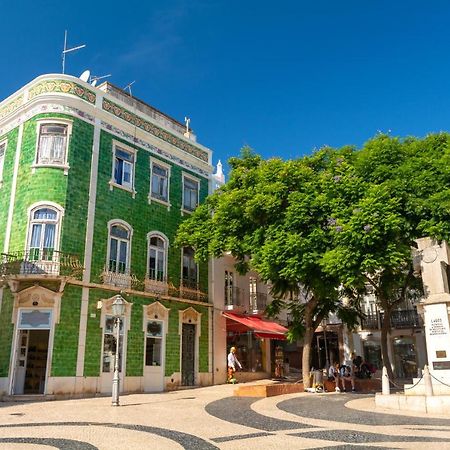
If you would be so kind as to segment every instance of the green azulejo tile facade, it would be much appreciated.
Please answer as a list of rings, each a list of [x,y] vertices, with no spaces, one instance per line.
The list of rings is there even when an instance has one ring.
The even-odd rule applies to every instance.
[[[107,83],[96,89],[72,76],[41,76],[0,104],[0,314],[3,325],[0,331],[0,393],[8,395],[35,394],[77,394],[110,393],[116,353],[118,358],[122,392],[173,390],[182,385],[206,385],[212,382],[210,354],[211,330],[211,304],[208,298],[208,266],[195,263],[193,248],[176,248],[173,244],[178,226],[208,194],[211,174],[211,151],[196,142],[195,136],[181,124]],[[117,298],[125,304],[119,328],[112,307]]]

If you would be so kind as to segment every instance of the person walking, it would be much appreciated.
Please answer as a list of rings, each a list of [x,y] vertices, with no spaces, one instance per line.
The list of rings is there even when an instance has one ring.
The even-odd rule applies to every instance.
[[[227,360],[228,370],[227,383],[236,384],[237,381],[234,376],[238,366],[241,370],[242,369],[242,365],[241,364],[236,356],[236,347],[232,346],[228,355]]]

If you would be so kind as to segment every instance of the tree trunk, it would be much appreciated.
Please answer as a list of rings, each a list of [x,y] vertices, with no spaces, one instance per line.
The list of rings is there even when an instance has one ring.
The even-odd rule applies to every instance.
[[[305,306],[304,320],[305,318],[305,327],[304,342],[302,356],[302,374],[304,387],[305,389],[310,387],[310,365],[311,347],[315,329],[314,330],[313,318],[315,309],[317,305],[317,301],[315,297],[311,298]]]
[[[391,328],[390,324],[391,320],[391,309],[383,306],[384,313],[382,326],[381,331],[381,347],[382,361],[384,366],[386,367],[389,379],[394,380],[394,375],[391,364],[388,352],[388,334]]]

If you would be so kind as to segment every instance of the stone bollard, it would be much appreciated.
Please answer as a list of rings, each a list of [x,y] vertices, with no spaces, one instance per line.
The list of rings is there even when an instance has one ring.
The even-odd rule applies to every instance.
[[[425,388],[425,395],[428,396],[433,396],[433,392],[432,381],[428,366],[426,365],[425,364],[423,372],[423,376]]]
[[[382,395],[390,395],[390,387],[389,380],[386,367],[384,366],[383,365],[382,374]]]

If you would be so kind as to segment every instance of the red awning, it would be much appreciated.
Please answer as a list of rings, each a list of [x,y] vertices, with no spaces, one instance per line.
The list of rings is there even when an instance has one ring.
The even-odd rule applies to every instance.
[[[241,332],[245,332],[250,330],[255,332],[255,335],[261,338],[275,339],[282,340],[286,339],[285,335],[288,329],[278,323],[266,320],[259,317],[242,315],[230,312],[224,312],[222,313],[227,319],[227,331]]]

